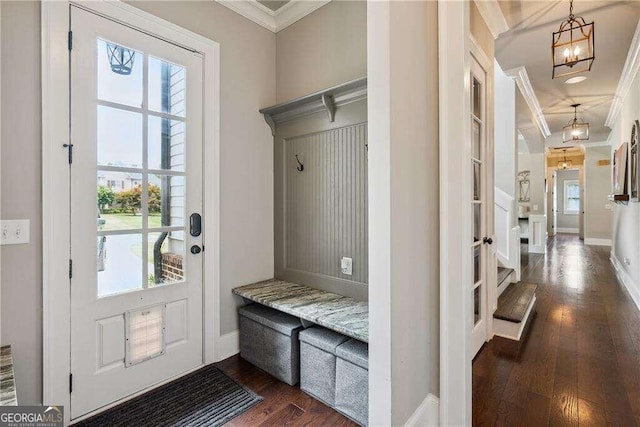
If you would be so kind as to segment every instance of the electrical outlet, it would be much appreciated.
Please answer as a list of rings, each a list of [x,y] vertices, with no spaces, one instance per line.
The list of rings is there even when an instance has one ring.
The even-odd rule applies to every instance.
[[[343,274],[348,275],[352,275],[352,267],[353,263],[352,258],[347,257],[343,257],[341,260],[341,269]]]
[[[532,206],[532,210],[535,212],[539,211],[538,210],[538,206],[539,205],[535,204]]]
[[[28,244],[30,240],[30,220],[0,220],[0,227],[1,232],[0,237],[0,244],[3,245]]]

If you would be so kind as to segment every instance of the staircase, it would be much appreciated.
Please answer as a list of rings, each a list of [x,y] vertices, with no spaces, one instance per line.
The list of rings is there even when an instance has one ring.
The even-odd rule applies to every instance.
[[[537,285],[528,283],[511,283],[511,279],[515,273],[513,269],[498,267],[498,301],[497,308],[493,315],[494,319],[494,334],[501,337],[519,341],[535,307]]]

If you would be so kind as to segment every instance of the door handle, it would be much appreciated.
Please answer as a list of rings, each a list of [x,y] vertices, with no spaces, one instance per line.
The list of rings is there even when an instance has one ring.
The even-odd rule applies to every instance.
[[[196,237],[200,236],[201,232],[202,225],[201,222],[201,215],[197,213],[193,213],[190,217],[190,232],[191,236]]]
[[[190,252],[195,255],[195,254],[199,254],[202,250],[199,245],[194,245],[190,247]]]
[[[492,238],[488,237],[484,237],[483,239],[483,243],[491,245],[493,242]]]

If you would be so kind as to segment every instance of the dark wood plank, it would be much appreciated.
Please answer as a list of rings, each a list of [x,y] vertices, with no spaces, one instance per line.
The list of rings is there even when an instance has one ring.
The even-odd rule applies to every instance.
[[[536,291],[537,285],[532,283],[519,283],[515,284],[511,284],[500,296],[498,300],[498,307],[493,316],[494,318],[516,322],[521,322],[524,318],[527,309]]]
[[[579,426],[589,426],[598,427],[605,426],[607,423],[605,409],[587,400],[579,399],[578,403],[579,413]]]

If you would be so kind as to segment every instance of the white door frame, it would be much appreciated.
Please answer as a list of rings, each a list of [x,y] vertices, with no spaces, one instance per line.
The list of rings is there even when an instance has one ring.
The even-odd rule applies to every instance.
[[[69,169],[67,158],[68,152],[62,145],[69,142],[69,54],[67,45],[70,17],[70,5],[73,4],[152,35],[201,53],[203,57],[203,80],[204,84],[203,127],[204,161],[203,184],[205,197],[203,210],[204,236],[203,320],[203,364],[209,364],[218,360],[220,334],[219,261],[219,213],[220,79],[220,47],[217,43],[129,5],[116,1],[44,1],[41,8],[42,70],[43,234],[43,403],[70,407],[69,379],[70,369],[70,281],[69,277],[70,231],[68,202],[71,198],[68,185]],[[65,424],[69,423],[69,410],[65,414]]]
[[[471,357],[472,299],[468,284],[473,282],[472,261],[470,243],[473,238],[471,219],[472,177],[469,162],[471,155],[471,123],[468,119],[470,106],[470,48],[469,1],[438,0],[439,53],[439,109],[440,225],[440,425],[468,426],[472,424],[472,388]]]

